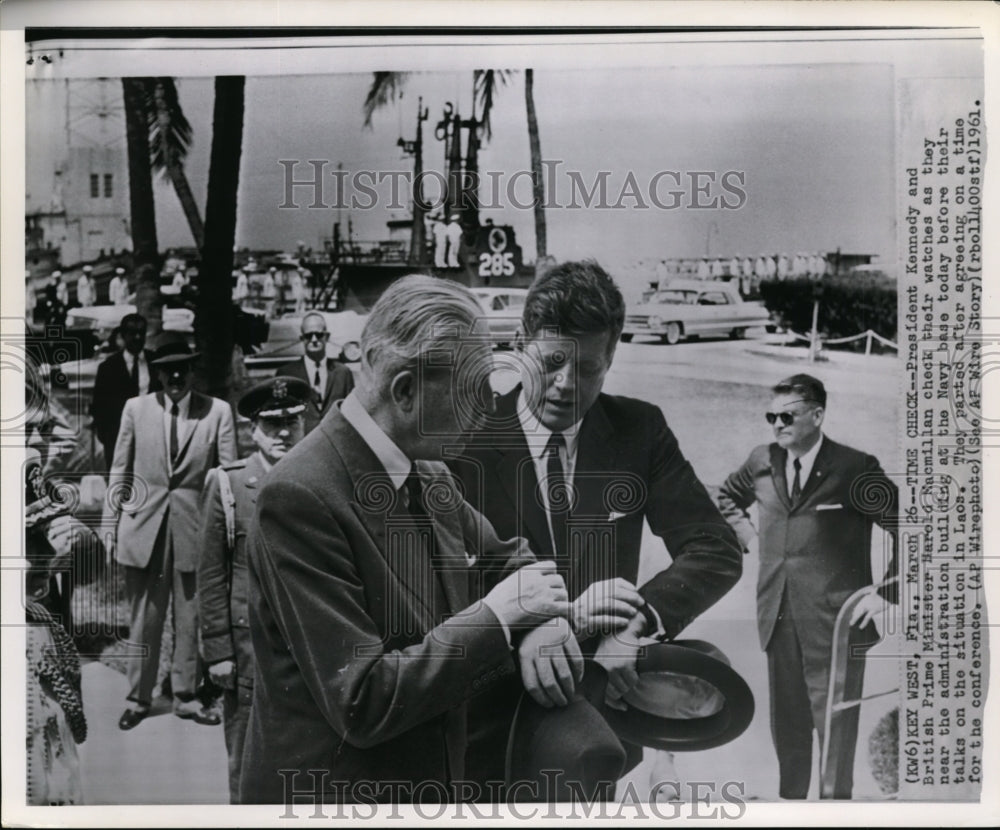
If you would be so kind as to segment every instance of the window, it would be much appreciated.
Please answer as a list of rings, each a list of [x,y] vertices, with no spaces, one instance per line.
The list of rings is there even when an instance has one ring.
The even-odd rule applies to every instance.
[[[113,194],[113,178],[112,174],[104,174],[104,198],[111,198]]]
[[[90,194],[91,198],[98,198],[100,195],[100,183],[98,174],[90,174]]]

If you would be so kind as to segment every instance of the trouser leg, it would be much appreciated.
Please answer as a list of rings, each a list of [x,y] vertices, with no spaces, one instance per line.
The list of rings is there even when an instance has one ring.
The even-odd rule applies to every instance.
[[[225,739],[228,757],[230,803],[239,803],[240,774],[253,690],[238,685],[237,690],[225,689],[223,693],[223,712]]]
[[[812,766],[813,728],[812,710],[804,673],[802,650],[787,603],[784,599],[771,639],[766,649],[770,692],[770,716],[772,737],[779,764],[779,796],[789,799],[804,799],[808,793]]]
[[[169,601],[171,584],[169,572],[165,572],[166,549],[169,545],[164,522],[157,536],[149,562],[145,568],[125,567],[126,587],[130,604],[130,629],[129,640],[141,647],[142,653],[128,659],[126,671],[130,689],[127,699],[142,705],[150,706],[158,670],[162,633]]]
[[[171,675],[171,680],[174,696],[181,700],[191,700],[197,691],[199,673],[196,576],[195,572],[184,572],[173,570],[174,645]]]

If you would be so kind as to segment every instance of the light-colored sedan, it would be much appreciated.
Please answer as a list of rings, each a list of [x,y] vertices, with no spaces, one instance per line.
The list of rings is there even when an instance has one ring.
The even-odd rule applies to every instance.
[[[655,336],[669,344],[675,344],[682,339],[693,336],[728,336],[735,339],[742,338],[750,328],[766,327],[771,322],[767,310],[761,303],[743,301],[733,284],[719,281],[675,280],[664,289],[657,291],[641,303],[628,307],[622,338],[623,342],[630,342],[634,336]]]
[[[494,345],[502,348],[510,346],[519,327],[528,289],[505,287],[490,288],[484,287],[471,289],[483,309],[487,329]]]
[[[273,370],[303,355],[304,347],[300,336],[303,314],[292,314],[270,321],[268,338],[255,353],[244,357],[244,363],[248,370]],[[340,312],[320,312],[326,321],[330,337],[327,343],[327,357],[340,360],[349,364],[358,362],[361,356],[360,339],[367,317],[352,310]]]

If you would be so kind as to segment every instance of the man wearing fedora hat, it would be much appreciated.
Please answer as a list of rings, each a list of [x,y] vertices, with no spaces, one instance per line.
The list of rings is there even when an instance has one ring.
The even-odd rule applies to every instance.
[[[736,537],[694,473],[658,407],[638,400],[603,394],[602,389],[624,323],[625,301],[611,278],[595,261],[562,263],[536,278],[528,293],[515,346],[522,363],[522,383],[496,401],[496,416],[468,442],[464,452],[450,463],[472,505],[483,512],[502,536],[523,535],[539,556],[555,559],[568,585],[573,627],[583,652],[606,670],[608,698],[619,700],[638,682],[636,663],[641,637],[674,637],[729,590],[741,574],[742,554]],[[522,684],[510,681],[475,700],[470,717],[469,773],[482,783],[504,779],[504,750]],[[521,706],[565,707],[570,684],[533,672],[530,650],[543,645],[544,630],[528,634],[521,646],[522,681],[530,696]],[[644,520],[663,541],[673,562],[640,588],[636,587]],[[576,740],[599,739],[603,721],[578,704],[586,726]],[[593,784],[614,782],[613,761],[597,770],[581,771]],[[639,747],[627,747],[632,766],[639,761]]]
[[[256,451],[245,459],[219,467],[209,479],[200,529],[201,556],[198,568],[198,591],[202,651],[212,680],[223,688],[223,716],[229,764],[230,801],[237,804],[243,749],[253,689],[254,664],[249,625],[246,540],[260,488],[267,472],[304,436],[304,415],[312,390],[304,380],[279,375],[255,386],[242,395],[237,405],[238,414],[250,420]]]
[[[107,521],[116,525],[115,558],[125,569],[126,587],[131,609],[130,642],[142,647],[142,655],[127,660],[130,705],[119,720],[121,730],[133,729],[149,712],[159,664],[161,637],[169,600],[173,600],[174,642],[170,679],[174,697],[174,712],[180,717],[206,723],[219,723],[217,714],[205,712],[197,699],[198,651],[196,576],[200,546],[198,530],[203,487],[209,470],[236,459],[235,434],[231,409],[226,403],[192,390],[193,364],[196,355],[183,339],[169,338],[156,349],[150,362],[163,388],[157,392],[129,399],[125,404],[109,477],[109,490],[120,492],[129,487],[129,497],[106,501]]]
[[[796,374],[777,383],[766,419],[773,429],[775,442],[755,448],[743,465],[726,479],[719,492],[719,505],[747,546],[757,535],[760,561],[757,616],[760,642],[767,656],[771,703],[771,730],[779,765],[779,796],[788,799],[806,799],[811,777],[814,729],[822,747],[835,622],[842,605],[855,591],[873,585],[871,554],[872,527],[875,522],[895,536],[899,493],[875,457],[833,441],[822,432],[828,393],[820,380],[807,374]],[[874,622],[897,597],[894,583],[867,594],[849,620],[848,658],[844,682],[844,700],[861,698],[866,652],[880,638]],[[859,711],[856,705],[836,714],[839,752],[832,759],[833,798],[851,798]],[[887,580],[896,575],[897,563],[894,551],[885,570]],[[758,514],[757,530],[749,523],[747,510],[756,503]]]

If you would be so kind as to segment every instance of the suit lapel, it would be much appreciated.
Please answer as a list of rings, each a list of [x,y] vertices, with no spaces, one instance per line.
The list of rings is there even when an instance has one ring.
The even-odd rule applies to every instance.
[[[175,469],[180,467],[186,459],[186,453],[194,435],[211,409],[211,399],[192,390],[186,423],[183,424],[184,434],[179,437],[178,453],[175,465]]]
[[[455,614],[468,607],[468,576],[469,566],[465,556],[465,544],[458,510],[446,509],[441,512],[430,509],[429,514],[432,520],[436,547],[432,568],[436,575],[439,587],[443,592],[446,607],[450,614]],[[433,475],[429,473],[422,462],[415,462],[425,493],[429,487],[439,488],[445,485],[440,482],[435,483]],[[444,505],[449,508],[457,505]]]
[[[771,444],[770,449],[771,473],[775,489],[779,498],[786,510],[791,510],[793,506],[789,497],[786,471],[787,451],[776,444]]]
[[[836,455],[835,448],[830,440],[824,436],[809,476],[803,487],[799,504],[802,504],[828,476]]]
[[[411,614],[426,631],[435,625],[434,615],[419,581],[415,583],[411,565],[390,548],[388,520],[398,505],[399,495],[392,480],[367,444],[335,407],[319,426],[343,461],[350,481],[351,507],[372,539],[376,548],[405,591],[404,602],[407,596]],[[384,600],[392,613],[393,598],[386,596]]]
[[[554,555],[548,521],[538,497],[538,481],[533,460],[516,413],[517,399],[521,388],[520,385],[499,399],[497,405],[497,417],[502,424],[509,425],[504,431],[504,439],[494,445],[498,457],[496,472],[501,486],[515,516],[519,516],[521,520],[518,532],[528,538],[532,549],[543,558],[552,559]]]
[[[573,512],[581,516],[595,517],[607,513],[604,490],[608,482],[608,477],[594,474],[617,470],[617,450],[614,433],[599,398],[584,418],[579,434],[573,484],[579,497]]]
[[[157,466],[165,470],[169,470],[169,465],[170,461],[166,435],[163,421],[167,414],[165,393],[159,390],[151,400],[155,400],[156,406],[150,408],[155,410],[155,435],[152,439],[154,445],[158,448],[163,462]],[[152,411],[150,414],[152,422],[154,413]]]

